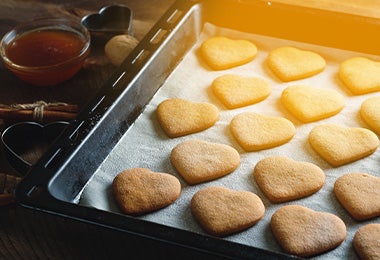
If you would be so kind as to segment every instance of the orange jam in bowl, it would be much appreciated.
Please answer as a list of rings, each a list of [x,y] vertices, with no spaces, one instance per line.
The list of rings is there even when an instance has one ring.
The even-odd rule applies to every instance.
[[[16,27],[5,35],[1,41],[0,53],[6,67],[22,80],[31,84],[39,86],[50,86],[59,84],[73,77],[81,68],[90,50],[90,35],[86,28],[78,22],[70,20],[58,18],[50,18],[46,19],[39,19]]]

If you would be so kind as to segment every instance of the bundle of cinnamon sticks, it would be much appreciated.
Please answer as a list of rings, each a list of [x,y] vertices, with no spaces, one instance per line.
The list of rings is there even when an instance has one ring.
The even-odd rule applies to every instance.
[[[0,118],[9,123],[21,121],[33,121],[41,123],[47,123],[55,121],[69,121],[74,118],[75,118],[78,112],[78,106],[76,105],[59,102],[49,103],[42,101],[37,101],[37,102],[29,104],[0,105]]]

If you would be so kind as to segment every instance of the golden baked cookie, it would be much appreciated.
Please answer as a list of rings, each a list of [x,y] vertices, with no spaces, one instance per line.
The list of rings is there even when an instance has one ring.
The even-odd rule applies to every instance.
[[[372,97],[367,99],[361,104],[360,113],[362,119],[369,125],[372,130],[378,134],[380,134],[380,112],[379,114],[380,108],[380,96],[376,96],[378,97]]]
[[[359,95],[379,91],[380,89],[380,62],[376,61],[363,57],[355,57],[348,59],[341,63],[339,69],[339,76],[342,81],[347,87],[354,95]]]
[[[213,81],[211,88],[216,97],[228,108],[231,109],[242,107],[254,104],[259,102],[267,98],[271,94],[271,89],[267,81],[263,79],[259,78],[250,78],[237,75],[230,74],[226,74],[218,77]]]
[[[282,93],[281,97],[281,101],[288,111],[301,121],[305,123],[316,121],[330,117],[335,115],[339,113],[343,108],[345,103],[344,97],[336,91],[332,89],[327,89],[312,87],[302,85],[288,86]]]
[[[235,149],[230,146],[223,144],[207,142],[202,140],[188,140],[177,145],[172,149],[170,157],[172,163],[176,169],[185,180],[187,183],[192,185],[216,179],[231,173],[240,165],[240,155]]]
[[[374,153],[379,145],[379,140],[376,134],[369,130],[364,128],[354,127],[347,127],[335,124],[322,124],[313,128],[309,134],[309,141],[314,150],[329,163],[333,166],[340,166],[361,159]]]
[[[324,212],[318,212],[303,206],[295,205],[288,205],[280,208],[272,215],[270,225],[276,239],[283,249],[290,254],[302,257],[309,257],[329,251],[337,247],[345,240],[347,231],[344,222],[338,217],[330,213]]]
[[[352,242],[355,250],[361,259],[380,259],[380,223],[371,223],[373,224],[368,224],[359,228],[355,234]]]
[[[246,229],[252,226],[260,220],[264,216],[265,208],[260,198],[254,193],[246,191],[237,191],[222,187],[213,186],[204,188],[195,193],[191,200],[191,212],[202,228],[208,233],[215,236],[226,236]]]
[[[301,79],[313,76],[321,72],[325,69],[326,63],[325,59],[317,53],[311,51],[303,50],[298,48],[288,46],[280,47],[269,52],[267,59],[267,63],[269,67],[280,80],[287,82]]]
[[[365,220],[373,218],[380,216],[380,177],[373,176],[365,173],[350,173],[339,177],[336,181],[334,185],[334,192],[339,201],[343,206],[350,214],[353,218],[359,221]]]
[[[164,101],[159,104],[156,111],[158,120],[162,128],[168,136],[172,138],[191,134],[202,131],[214,125],[217,121],[219,117],[219,113],[218,109],[215,105],[205,102],[194,102],[178,98],[172,98]]]
[[[237,115],[230,121],[230,129],[233,135],[240,145],[247,151],[256,151],[275,147],[284,144],[292,139],[295,133],[295,128],[292,122],[284,118],[261,115],[253,112],[244,112]]]
[[[256,45],[251,42],[247,40],[236,39],[232,39],[225,37],[220,36],[216,36],[208,39],[203,42],[200,48],[202,59],[214,70],[223,70],[242,65],[247,63],[253,60],[257,53],[257,49]]]
[[[283,156],[272,156],[260,160],[255,166],[253,175],[256,182],[260,188],[268,198],[270,200],[275,203],[285,202],[305,197],[314,193],[321,189],[325,180],[325,175],[321,168],[320,168],[314,164],[307,162],[299,162]]]
[[[131,168],[119,173],[114,179],[112,185],[112,193],[119,207],[123,213],[133,215],[140,215],[161,209],[171,204],[180,196],[181,188],[179,180],[174,176],[166,173],[152,172],[151,170],[143,168]]]

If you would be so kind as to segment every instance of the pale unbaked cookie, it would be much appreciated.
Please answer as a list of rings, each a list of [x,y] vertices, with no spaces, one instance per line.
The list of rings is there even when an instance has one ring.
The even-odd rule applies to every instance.
[[[219,117],[219,113],[218,109],[215,105],[205,102],[194,102],[183,99],[175,98],[164,100],[159,104],[156,111],[158,120],[162,128],[169,137],[177,137],[191,134],[193,133],[202,131],[214,125],[217,121]]]
[[[257,46],[248,40],[232,39],[225,37],[219,36],[215,36],[217,37],[212,37],[204,41],[200,48],[201,53],[202,57],[207,64],[214,70],[222,70],[227,69],[245,64],[253,60],[257,53]]]
[[[165,173],[154,172],[148,169],[142,168],[131,168],[119,173],[114,179],[112,185],[112,193],[119,207],[125,214],[136,215],[140,215],[161,209],[173,203],[180,196],[181,190],[181,186],[179,181],[175,176]]]
[[[354,95],[367,94],[365,93],[375,92],[380,90],[380,62],[376,61],[363,57],[353,57],[341,63],[339,70],[339,77],[348,88]]]
[[[292,113],[296,118],[305,123],[316,121],[330,117],[339,113],[343,109],[345,102],[343,96],[336,91],[332,89],[327,89],[312,87],[302,85],[288,86],[282,93],[281,97],[281,101],[288,111]]]
[[[364,128],[352,127],[351,128],[334,124],[322,124],[313,128],[309,134],[309,141],[314,150],[323,158],[333,166],[340,166],[361,159],[374,153],[379,145],[379,140],[376,134],[369,130]]]
[[[360,110],[360,114],[363,120],[369,125],[372,130],[378,134],[380,134],[380,112],[379,114],[380,108],[380,96],[376,97],[372,97],[365,100],[362,104]]]
[[[212,82],[211,88],[216,97],[224,104],[227,108],[232,109],[250,105],[257,103],[267,98],[271,94],[271,89],[267,81],[263,79],[259,78],[245,77],[237,75],[230,74],[226,74],[218,77]]]
[[[244,112],[237,115],[230,121],[230,129],[233,135],[240,145],[247,151],[256,151],[275,147],[286,143],[292,139],[295,133],[295,128],[292,122],[284,118],[261,115],[253,112]]]
[[[334,185],[334,192],[336,196],[345,209],[349,212],[352,217],[359,221],[365,220],[373,218],[380,216],[380,178],[375,176],[370,175],[365,173],[350,173],[339,177],[336,181]]]
[[[325,69],[326,63],[323,57],[316,53],[311,51],[303,50],[293,47],[287,46],[283,46],[285,47],[280,47],[273,50],[269,53],[267,59],[267,63],[270,69],[283,81],[287,82],[301,79],[313,76],[321,72]]]
[[[367,259],[371,260],[380,259],[380,223],[374,223],[372,224],[368,224],[358,229],[353,239],[353,245],[357,253],[361,259]]]
[[[330,213],[324,212],[318,212],[303,206],[293,205],[288,205],[280,208],[272,215],[270,224],[273,233],[276,239],[281,246],[287,253],[302,257],[309,257],[329,251],[337,247],[345,240],[347,231],[344,222],[338,217]]]
[[[253,175],[256,182],[260,188],[271,201],[275,203],[284,202],[301,198],[311,195],[321,189],[325,180],[325,175],[321,168],[320,168],[314,164],[307,162],[299,162],[283,156],[272,156],[260,160],[255,166]]]
[[[223,144],[207,142],[202,140],[188,140],[177,145],[172,149],[170,157],[172,163],[176,169],[185,180],[187,183],[192,185],[216,179],[231,173],[240,165],[240,155],[235,149],[230,146]]]
[[[215,236],[224,236],[244,230],[252,226],[260,220],[264,216],[265,208],[260,198],[254,193],[246,191],[237,191],[222,187],[213,186],[204,188],[195,193],[191,200],[191,211],[194,217],[206,232]]]
[[[119,66],[130,53],[137,45],[139,43],[137,39],[132,36],[124,34],[125,35],[117,35],[111,38],[105,45],[104,50],[107,57],[113,65],[118,66]]]

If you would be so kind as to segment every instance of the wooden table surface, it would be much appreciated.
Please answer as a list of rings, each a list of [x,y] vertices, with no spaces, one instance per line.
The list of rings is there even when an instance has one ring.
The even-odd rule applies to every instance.
[[[68,219],[26,209],[14,204],[0,207],[0,259],[110,259],[114,258],[135,259],[145,259],[154,256],[153,259],[169,259],[173,258],[188,256],[195,258],[203,258],[200,254],[184,249],[180,251],[176,247],[149,240],[138,240],[126,234]],[[17,24],[35,18],[45,16],[73,16],[79,18],[87,14],[95,12],[104,6],[117,3],[125,4],[133,10],[133,29],[134,35],[139,41],[143,37],[174,0],[65,0],[1,0],[0,5],[0,36],[4,34]],[[76,104],[81,108],[88,99],[88,93],[94,93],[110,75],[115,68],[104,58],[103,50],[97,49],[86,66],[72,79],[56,87],[34,87],[22,82],[0,65],[0,104],[31,103],[40,100],[51,102],[64,102]],[[324,0],[320,1],[308,0],[275,0],[280,2],[327,8],[357,13],[380,18],[380,2],[371,0],[350,0],[342,1]],[[17,175],[16,171],[11,168],[2,155],[0,161],[0,173],[12,175]]]

